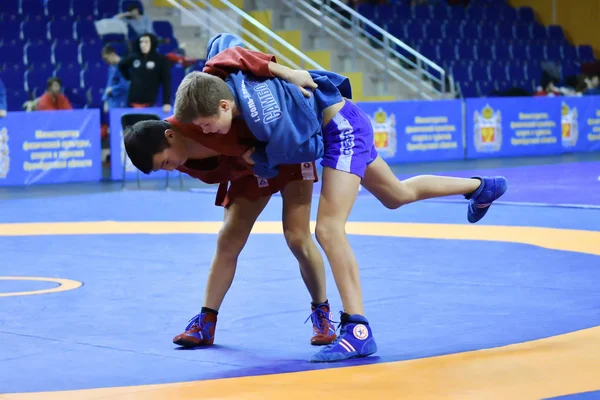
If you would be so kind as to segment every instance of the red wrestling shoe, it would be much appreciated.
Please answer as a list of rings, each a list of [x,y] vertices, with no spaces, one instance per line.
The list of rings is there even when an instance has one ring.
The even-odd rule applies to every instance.
[[[310,319],[313,325],[313,335],[311,338],[311,345],[328,345],[335,341],[337,335],[333,323],[329,303],[325,302],[317,305],[312,305],[312,312],[306,322]]]
[[[192,318],[186,328],[184,333],[177,335],[173,340],[174,343],[183,347],[190,348],[202,346],[209,346],[213,345],[217,319],[217,315],[209,312],[202,312],[193,318]]]

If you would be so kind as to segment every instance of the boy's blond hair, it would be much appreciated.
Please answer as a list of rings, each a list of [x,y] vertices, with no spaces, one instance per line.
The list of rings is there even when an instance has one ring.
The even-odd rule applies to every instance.
[[[201,72],[196,71],[186,75],[177,90],[175,102],[175,116],[177,120],[183,123],[190,123],[198,117],[210,117],[218,114],[219,101],[224,100],[234,100],[233,95],[227,84],[221,78]]]

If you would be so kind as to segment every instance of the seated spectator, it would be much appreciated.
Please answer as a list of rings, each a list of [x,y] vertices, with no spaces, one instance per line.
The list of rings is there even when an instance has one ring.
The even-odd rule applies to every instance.
[[[118,14],[113,18],[122,18],[126,19],[126,21],[130,29],[131,29],[135,32],[135,36],[141,36],[145,34],[154,34],[153,23],[151,19],[147,16],[143,15],[143,12],[140,10],[138,5],[133,4],[129,6],[128,11]]]
[[[34,101],[33,109],[37,111],[69,110],[74,109],[67,98],[62,92],[62,84],[60,79],[56,77],[50,77],[47,82],[47,89],[44,94]]]
[[[546,96],[551,97],[563,95],[556,86],[557,81],[555,79],[545,76],[542,80],[542,86],[538,87],[538,91],[534,95],[534,97],[539,97]]]
[[[585,77],[586,90],[585,88],[583,91],[583,95],[600,95],[600,74],[598,75],[589,76]]]

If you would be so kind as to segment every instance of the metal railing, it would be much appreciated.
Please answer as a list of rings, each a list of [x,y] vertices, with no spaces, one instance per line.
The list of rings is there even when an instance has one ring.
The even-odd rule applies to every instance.
[[[254,18],[227,0],[220,0],[228,9],[233,11],[242,21],[246,21],[256,28],[267,37],[266,41],[248,29],[245,28],[242,24],[219,9],[211,5],[208,0],[168,0],[168,2],[192,19],[202,25],[209,24],[206,28],[216,33],[225,32],[234,33],[243,38],[247,47],[253,50],[259,50],[259,46],[265,48],[260,50],[273,54],[281,61],[282,60],[288,65],[293,68],[300,69],[324,69],[323,67],[290,44]],[[300,64],[293,61],[274,46],[277,44],[292,54],[300,59]],[[198,13],[207,16],[205,20],[199,17]],[[195,3],[198,2],[205,6],[204,10]],[[216,24],[217,28],[212,28],[211,24]]]
[[[355,69],[357,60],[361,58],[375,66],[381,72],[384,88],[388,87],[389,79],[395,80],[425,99],[444,98],[448,93],[453,94],[454,88],[450,80],[449,91],[447,85],[447,75],[443,68],[366,18],[339,0],[282,0],[289,10],[290,15],[295,19],[301,17],[316,27],[315,36],[324,36],[335,40],[345,49]]]

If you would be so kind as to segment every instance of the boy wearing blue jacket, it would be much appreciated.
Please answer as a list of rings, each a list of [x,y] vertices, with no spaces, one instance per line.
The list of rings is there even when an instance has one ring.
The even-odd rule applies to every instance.
[[[110,44],[104,46],[102,53],[102,57],[105,63],[109,65],[106,88],[105,89],[102,100],[106,105],[107,109],[124,108],[128,106],[127,99],[128,99],[129,81],[125,80],[118,68],[121,58]]]
[[[361,184],[388,208],[395,209],[403,205],[430,198],[462,194],[469,200],[467,216],[470,223],[478,222],[487,212],[492,202],[504,194],[507,188],[505,177],[475,177],[470,179],[434,176],[419,176],[403,181],[398,180],[384,160],[376,153],[371,120],[351,101],[351,85],[346,77],[326,71],[294,71],[275,63],[274,56],[251,52],[262,67],[253,66],[252,70],[265,70],[264,78],[231,68],[227,62],[235,52],[246,54],[251,51],[243,49],[240,39],[232,35],[222,34],[210,40],[205,73],[194,72],[185,77],[177,92],[175,106],[176,118],[183,122],[191,122],[202,127],[204,132],[227,134],[234,118],[243,119],[257,139],[264,143],[250,154],[256,175],[267,178],[276,175],[279,165],[314,161],[320,158],[323,169],[322,185],[315,234],[328,259],[343,303],[339,338],[311,358],[310,362],[330,362],[371,355],[376,352],[377,347],[368,321],[365,317],[357,262],[346,236],[345,226]],[[313,85],[312,80],[317,85],[310,97],[297,86]]]

